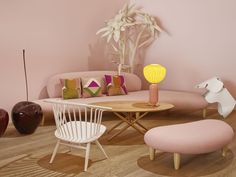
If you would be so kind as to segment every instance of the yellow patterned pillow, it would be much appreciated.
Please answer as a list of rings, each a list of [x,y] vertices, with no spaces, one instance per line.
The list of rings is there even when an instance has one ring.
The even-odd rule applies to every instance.
[[[65,99],[72,99],[79,98],[81,97],[81,93],[80,78],[75,78],[77,79],[61,79],[62,87],[63,85],[62,90],[62,98]]]

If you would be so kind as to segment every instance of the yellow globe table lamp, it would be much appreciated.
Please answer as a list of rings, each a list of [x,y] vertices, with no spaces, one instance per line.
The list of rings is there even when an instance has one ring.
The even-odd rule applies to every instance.
[[[149,90],[149,104],[152,106],[157,106],[158,98],[158,83],[159,83],[165,78],[166,74],[166,68],[159,64],[151,64],[144,67],[143,72],[145,79],[150,83]]]

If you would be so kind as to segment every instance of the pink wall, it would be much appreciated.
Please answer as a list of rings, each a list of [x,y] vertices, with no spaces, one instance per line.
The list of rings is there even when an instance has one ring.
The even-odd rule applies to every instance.
[[[163,88],[170,89],[198,91],[192,87],[196,84],[204,80],[212,77],[216,75],[223,79],[227,88],[231,91],[236,99],[236,76],[235,72],[236,62],[236,19],[235,21],[236,13],[235,9],[236,5],[236,0],[229,0],[225,1],[221,0],[197,0],[193,1],[185,0],[180,0],[176,1],[172,0],[136,0],[137,4],[142,7],[146,11],[158,17],[167,32],[160,35],[160,37],[147,51],[145,58],[145,64],[154,63],[160,63],[167,67],[167,78],[159,85]]]
[[[29,98],[32,100],[44,97],[46,92],[44,88],[48,77],[56,73],[75,71],[103,69],[110,69],[104,50],[104,44],[95,34],[98,29],[103,26],[104,21],[114,16],[114,15],[127,0],[101,0],[97,1],[91,0],[82,1],[78,0],[8,0],[6,1],[0,1],[0,77],[1,84],[0,95],[0,107],[10,111],[13,105],[18,101],[25,100],[24,79],[22,60],[22,50],[24,47],[27,51],[26,55],[29,80]],[[182,0],[175,1],[171,0],[137,0],[137,4],[143,7],[143,9],[158,17],[167,32],[160,35],[160,37],[147,51],[145,58],[144,64],[153,63],[160,63],[167,67],[168,71],[167,78],[159,85],[163,88],[170,89],[198,91],[192,87],[198,83],[213,76],[217,75],[225,81],[226,85],[236,98],[236,84],[234,68],[236,65],[236,35],[233,34],[236,32],[235,12],[236,1],[232,0],[223,1],[221,0],[200,0],[196,1]]]
[[[99,37],[95,35],[96,31],[104,25],[104,20],[109,18],[115,14],[123,4],[123,1],[98,0],[100,1],[88,0],[84,1],[78,0],[13,0],[8,0],[4,1],[0,1],[0,79],[1,83],[0,96],[0,107],[10,111],[13,105],[18,102],[26,99],[25,91],[23,65],[22,60],[22,49],[26,48],[26,54],[29,88],[29,99],[32,100],[44,97],[46,93],[44,88],[48,77],[56,73],[79,71],[91,69],[104,69],[105,65],[101,66],[102,62],[96,65],[92,60],[102,61],[104,45],[98,41]]]

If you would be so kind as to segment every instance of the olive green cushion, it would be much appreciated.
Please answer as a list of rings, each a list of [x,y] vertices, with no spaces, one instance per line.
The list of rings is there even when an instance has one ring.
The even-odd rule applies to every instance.
[[[65,99],[73,99],[80,98],[81,96],[81,89],[80,78],[75,78],[77,79],[61,79],[62,87],[62,98]]]

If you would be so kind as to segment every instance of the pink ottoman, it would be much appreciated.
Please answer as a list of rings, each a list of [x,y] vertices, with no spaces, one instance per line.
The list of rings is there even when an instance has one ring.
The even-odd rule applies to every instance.
[[[174,153],[174,165],[175,169],[179,169],[180,163],[180,154],[196,154],[207,153],[222,149],[222,155],[225,156],[227,150],[226,146],[232,141],[234,134],[233,129],[226,123],[220,120],[206,119],[207,120],[202,120],[189,123],[179,124],[176,125],[162,126],[150,129],[145,135],[144,138],[145,143],[150,147],[150,159],[154,161],[155,153],[155,148],[162,151]]]

